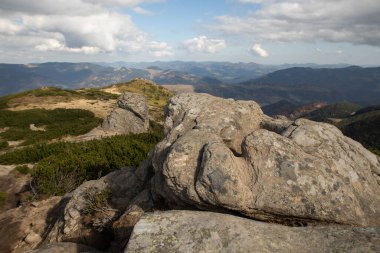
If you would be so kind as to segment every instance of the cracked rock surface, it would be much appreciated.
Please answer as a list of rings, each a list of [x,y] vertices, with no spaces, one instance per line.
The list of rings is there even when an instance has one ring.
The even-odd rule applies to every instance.
[[[332,252],[373,253],[380,251],[380,228],[355,228],[343,226],[297,227],[291,227],[260,222],[220,213],[188,211],[170,211],[145,214],[136,225],[132,237],[124,253],[165,252],[181,253],[186,252],[254,252],[260,253],[265,252],[281,252],[285,253],[292,252],[299,253],[303,252],[324,253]]]

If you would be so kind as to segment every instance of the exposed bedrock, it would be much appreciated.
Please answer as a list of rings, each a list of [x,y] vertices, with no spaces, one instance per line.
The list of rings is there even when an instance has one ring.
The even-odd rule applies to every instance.
[[[165,124],[166,138],[154,149],[153,164],[155,173],[152,190],[156,197],[162,197],[172,207],[188,207],[194,206],[200,209],[209,210],[233,211],[260,220],[287,223],[297,222],[306,223],[322,222],[368,226],[380,225],[380,204],[379,185],[380,165],[378,157],[367,150],[360,144],[345,136],[334,126],[302,119],[293,122],[282,119],[273,119],[263,114],[259,106],[254,101],[237,101],[219,98],[204,94],[181,94],[171,99],[167,108]]]

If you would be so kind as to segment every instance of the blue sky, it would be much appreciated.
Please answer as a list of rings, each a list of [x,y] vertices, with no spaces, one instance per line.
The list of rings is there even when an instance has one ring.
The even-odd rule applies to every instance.
[[[167,61],[171,60],[253,62],[268,64],[297,63],[345,63],[363,65],[380,65],[380,1],[376,0],[252,0],[95,0],[43,0],[26,2],[22,0],[0,0],[0,62],[18,63],[56,61]]]

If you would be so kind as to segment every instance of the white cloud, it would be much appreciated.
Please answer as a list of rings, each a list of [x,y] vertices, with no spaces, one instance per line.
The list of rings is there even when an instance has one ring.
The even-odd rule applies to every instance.
[[[226,34],[233,34],[253,37],[258,40],[277,41],[287,42],[302,41],[308,42],[322,40],[330,42],[346,42],[354,44],[358,44],[380,46],[380,2],[377,0],[363,0],[359,1],[355,0],[318,0],[320,1],[290,0],[262,1],[262,8],[244,17],[227,15],[216,17],[217,23],[211,27]],[[260,2],[255,0],[240,0],[240,2]]]
[[[268,0],[237,0],[241,3],[248,4],[259,4],[264,2]]]
[[[340,49],[339,49],[335,51],[337,55],[338,53],[339,55],[344,53],[344,51]]]
[[[205,36],[200,36],[184,41],[183,44],[184,48],[188,50],[190,52],[197,52],[214,53],[218,52],[226,48],[226,44],[224,40],[220,39],[210,39]]]
[[[254,44],[251,49],[251,53],[252,52],[257,55],[263,58],[265,58],[269,56],[268,52],[266,50],[262,48],[260,44]]]
[[[149,15],[147,16],[154,14],[150,11],[145,9],[138,6],[137,6],[132,9],[135,13],[143,15]]]
[[[96,47],[91,47],[85,46],[78,48],[70,48],[66,46],[61,42],[57,40],[53,39],[48,39],[43,43],[38,45],[34,48],[40,51],[57,51],[70,52],[77,53],[92,54],[96,54],[100,52],[100,48]]]
[[[23,51],[50,52],[62,52],[90,54],[121,52],[129,54],[133,53],[137,54],[146,52],[145,48],[149,48],[149,53],[154,56],[170,55],[171,49],[166,43],[153,41],[148,34],[140,30],[133,22],[130,16],[116,11],[114,7],[127,7],[142,14],[150,13],[137,5],[146,2],[164,2],[160,0],[58,0],[53,1],[49,0],[30,1],[16,0],[0,0],[0,48],[6,50]],[[155,48],[156,43],[164,43],[161,50]]]
[[[149,55],[150,54],[157,58],[161,58],[173,56],[174,54],[172,47],[170,47],[167,43],[163,42],[152,41],[148,47],[149,51]]]

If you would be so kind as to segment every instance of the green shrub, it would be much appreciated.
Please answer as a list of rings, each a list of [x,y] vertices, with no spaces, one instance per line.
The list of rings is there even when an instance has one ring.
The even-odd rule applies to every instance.
[[[5,192],[0,191],[0,207],[3,207],[6,203],[8,199],[8,194]]]
[[[43,152],[35,150],[35,153],[30,160],[42,159],[38,163],[32,174],[37,189],[40,194],[49,196],[52,195],[61,195],[74,189],[85,181],[99,178],[107,174],[112,171],[117,170],[124,166],[138,166],[141,161],[144,160],[148,152],[162,137],[151,133],[145,134],[138,134],[112,137],[103,139],[80,143],[72,143],[48,144],[42,147]],[[23,163],[26,159],[30,153],[24,153]],[[52,147],[51,151],[48,147]]]
[[[376,155],[380,157],[380,150],[373,148],[369,148],[370,151]]]
[[[5,141],[1,140],[0,143],[0,150],[3,149],[7,148],[9,146],[7,141]]]
[[[14,141],[21,140],[25,140],[24,145],[34,144],[35,143],[46,140],[50,140],[68,135],[80,135],[88,132],[100,124],[101,119],[95,117],[93,113],[89,111],[78,109],[57,109],[53,110],[37,109],[31,109],[33,110],[16,111],[0,110],[0,127],[10,127],[7,131],[0,133],[0,137],[5,140]],[[30,124],[34,124],[38,127],[43,126],[46,131],[32,131],[30,128]]]
[[[84,197],[86,201],[86,207],[83,211],[83,214],[93,216],[96,212],[103,211],[108,208],[109,208],[108,202],[111,198],[111,191],[108,189],[104,189],[100,192],[96,192],[96,189],[89,188],[85,193]]]
[[[24,165],[20,166],[16,166],[15,169],[17,171],[20,173],[25,175],[30,173],[30,170],[28,166]]]

